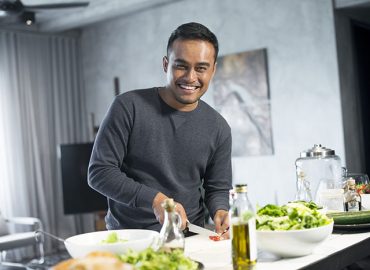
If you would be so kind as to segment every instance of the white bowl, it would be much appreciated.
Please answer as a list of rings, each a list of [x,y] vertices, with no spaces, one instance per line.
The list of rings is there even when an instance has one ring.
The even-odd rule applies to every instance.
[[[80,258],[84,257],[91,252],[96,251],[105,251],[110,252],[116,254],[121,254],[125,252],[130,249],[138,252],[143,250],[149,247],[156,242],[159,235],[158,231],[135,229],[126,229],[122,230],[101,231],[88,233],[78,235],[68,238],[64,241],[66,248],[70,255],[74,258]],[[115,231],[118,235],[119,239],[123,239],[128,240],[124,242],[110,243],[103,243],[101,242],[107,238],[107,235]]]
[[[257,231],[257,245],[259,249],[270,252],[276,255],[283,257],[295,257],[307,255],[312,253],[315,248],[321,243],[332,233],[333,229],[333,222],[330,224],[315,228],[299,230],[277,231]]]

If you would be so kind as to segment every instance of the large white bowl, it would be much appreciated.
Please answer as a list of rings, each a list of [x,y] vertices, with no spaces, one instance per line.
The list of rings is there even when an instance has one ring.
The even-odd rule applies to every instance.
[[[295,257],[307,255],[312,253],[314,249],[328,237],[332,233],[333,229],[333,222],[330,224],[316,228],[306,229],[301,230],[279,231],[257,231],[257,245],[259,249],[270,252],[276,255],[283,257]]]
[[[89,253],[95,251],[105,251],[110,252],[116,254],[121,254],[125,252],[130,249],[138,252],[143,250],[149,247],[156,242],[159,235],[158,231],[135,229],[126,229],[122,230],[101,231],[88,233],[78,235],[68,238],[64,241],[66,248],[70,255],[74,258],[81,258],[85,256]],[[107,235],[113,232],[117,232],[119,239],[123,239],[127,240],[126,242],[108,243],[103,243],[101,242],[107,238]]]

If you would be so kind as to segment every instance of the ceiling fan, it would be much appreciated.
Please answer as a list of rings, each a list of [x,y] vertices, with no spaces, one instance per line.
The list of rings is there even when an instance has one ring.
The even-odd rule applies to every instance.
[[[85,7],[89,5],[89,2],[81,2],[59,3],[48,4],[30,5],[25,5],[19,0],[0,0],[0,24],[24,23],[28,25],[35,23],[35,13],[41,10],[58,9],[70,8]]]

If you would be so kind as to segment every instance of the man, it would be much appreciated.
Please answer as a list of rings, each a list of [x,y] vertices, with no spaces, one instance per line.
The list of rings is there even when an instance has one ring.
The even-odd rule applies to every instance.
[[[180,26],[172,33],[168,41],[167,54],[163,59],[163,68],[167,78],[167,84],[163,87],[130,91],[116,97],[100,127],[95,142],[89,166],[89,185],[108,198],[109,209],[106,219],[107,229],[136,228],[144,228],[160,231],[164,216],[164,210],[161,204],[167,198],[173,198],[176,203],[176,210],[181,216],[183,230],[186,220],[204,227],[204,211],[201,184],[204,188],[204,201],[215,224],[215,229],[218,234],[228,228],[229,191],[231,187],[231,132],[229,126],[221,115],[200,99],[207,89],[216,69],[216,62],[218,51],[218,42],[216,36],[203,25],[196,23],[188,23]],[[223,238],[229,238],[228,233]]]

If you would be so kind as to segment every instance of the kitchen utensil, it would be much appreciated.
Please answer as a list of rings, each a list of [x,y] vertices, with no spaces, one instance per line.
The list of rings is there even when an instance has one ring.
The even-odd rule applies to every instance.
[[[217,236],[219,235],[215,232],[204,228],[193,224],[188,221],[187,222],[187,226],[185,230],[184,231],[185,234],[187,230],[188,231],[199,234],[200,235],[208,237],[211,236]]]

